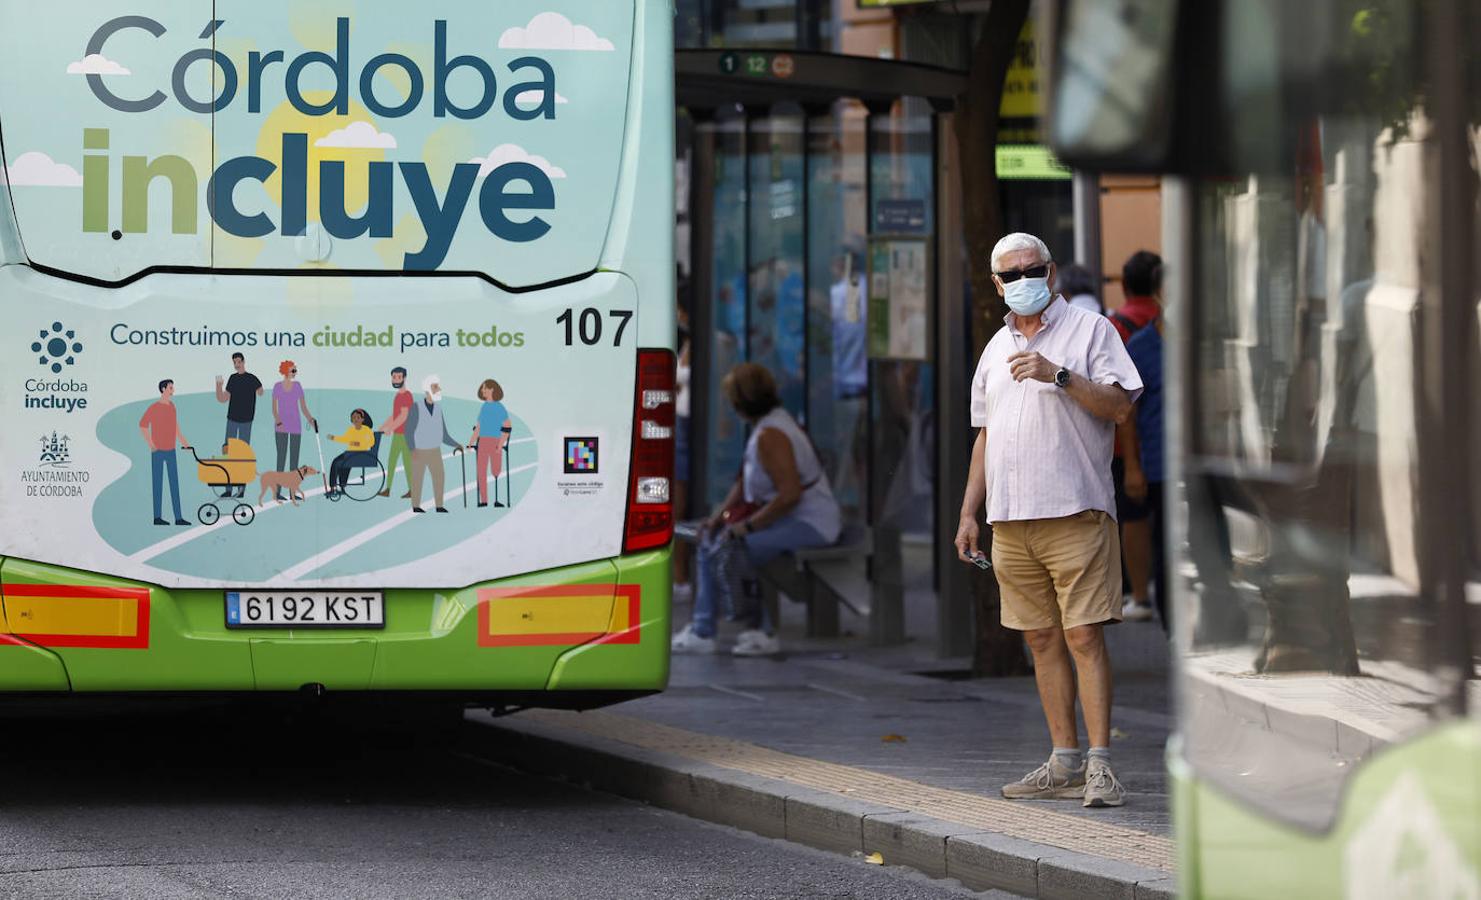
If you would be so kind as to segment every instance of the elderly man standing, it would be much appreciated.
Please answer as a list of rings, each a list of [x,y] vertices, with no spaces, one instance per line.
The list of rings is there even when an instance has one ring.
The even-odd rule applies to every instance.
[[[991,562],[1001,589],[1003,626],[1023,632],[1034,659],[1037,684],[1053,747],[1049,761],[1001,791],[1008,799],[1082,799],[1086,807],[1120,806],[1126,793],[1112,772],[1109,743],[1112,677],[1102,626],[1122,619],[1120,559],[1110,467],[1115,425],[1128,417],[1143,385],[1112,324],[1105,318],[1073,306],[1050,291],[1056,269],[1045,243],[1031,235],[1017,232],[1000,239],[991,254],[994,283],[1011,311],[980,359],[971,390],[971,424],[978,429],[955,544],[963,561],[987,564],[979,546],[979,520],[984,507],[992,530]],[[1075,719],[1076,681],[1090,742],[1088,758],[1082,757]]]

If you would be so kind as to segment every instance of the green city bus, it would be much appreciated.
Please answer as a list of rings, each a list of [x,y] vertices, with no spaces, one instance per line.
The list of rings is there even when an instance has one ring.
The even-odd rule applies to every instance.
[[[267,692],[391,694],[492,706],[591,707],[664,689],[668,674],[674,404],[673,65],[671,5],[659,0],[548,0],[537,5],[426,0],[413,9],[337,0],[270,0],[230,6],[205,0],[33,4],[2,0],[0,17],[0,300],[5,308],[0,367],[0,460],[0,696],[17,697],[227,695]]]
[[[1059,0],[1053,3],[1050,136],[1064,161],[1086,171],[1162,173],[1168,481],[1167,515],[1178,728],[1168,752],[1183,895],[1190,897],[1481,898],[1481,693],[1476,676],[1481,604],[1481,353],[1478,349],[1478,162],[1481,158],[1481,10],[1466,0]]]

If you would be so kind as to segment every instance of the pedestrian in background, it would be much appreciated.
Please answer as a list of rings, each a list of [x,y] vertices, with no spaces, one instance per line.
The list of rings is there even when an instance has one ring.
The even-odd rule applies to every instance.
[[[1165,539],[1165,516],[1163,502],[1164,464],[1163,387],[1163,317],[1159,316],[1128,340],[1127,350],[1144,385],[1144,391],[1136,404],[1134,417],[1130,421],[1146,489],[1143,505],[1148,515],[1153,597],[1164,632],[1169,632],[1169,578]]]
[[[1126,578],[1131,594],[1125,601],[1123,616],[1126,621],[1147,621],[1153,617],[1149,588],[1153,559],[1152,537],[1156,508],[1150,497],[1147,474],[1142,464],[1136,418],[1130,418],[1117,426],[1112,469]],[[1157,254],[1141,249],[1128,258],[1122,269],[1122,285],[1127,299],[1122,307],[1109,314],[1124,343],[1157,320],[1161,313],[1160,300],[1162,261]],[[1158,424],[1160,430],[1160,393]]]
[[[1112,674],[1102,626],[1121,620],[1120,559],[1110,464],[1115,424],[1127,419],[1143,385],[1111,323],[1050,293],[1056,270],[1047,247],[1036,236],[1015,232],[998,241],[990,257],[995,286],[1011,311],[981,356],[971,388],[971,424],[977,431],[955,544],[960,558],[968,563],[983,559],[979,544],[981,514],[992,527],[991,563],[1000,586],[1002,626],[1023,632],[1034,659],[1036,680],[1052,743],[1051,758],[1023,778],[1001,788],[1008,799],[1081,799],[1086,807],[1120,806],[1125,792],[1112,770],[1110,744]],[[1077,687],[1090,743],[1089,753],[1082,757],[1075,718]]]
[[[837,541],[842,529],[841,512],[821,463],[807,434],[780,402],[777,381],[768,369],[756,363],[741,363],[724,376],[722,393],[751,429],[740,474],[720,508],[701,526],[693,620],[672,638],[671,649],[677,653],[712,653],[716,651],[717,612],[735,606],[734,579],[724,576],[742,554],[750,572],[756,572],[781,554],[809,547],[829,546]],[[749,626],[738,637],[732,653],[738,656],[767,656],[781,652],[771,611],[762,606],[743,612]]]
[[[1104,307],[1099,295],[1099,286],[1095,277],[1087,268],[1078,264],[1071,264],[1060,270],[1054,288],[1059,294],[1065,297],[1070,305],[1100,315],[1104,314]]]

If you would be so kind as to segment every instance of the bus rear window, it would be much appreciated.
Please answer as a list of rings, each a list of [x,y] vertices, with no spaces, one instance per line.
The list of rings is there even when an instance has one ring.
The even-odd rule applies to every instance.
[[[504,4],[422,3],[413,16],[357,16],[348,5],[266,2],[224,14],[203,0],[144,3],[121,17],[97,3],[27,9],[28,26],[0,34],[0,108],[6,175],[28,257],[41,265],[110,282],[154,267],[443,271],[478,272],[509,286],[536,285],[593,271],[605,238],[621,163],[634,19],[633,4],[554,0],[535,9]]]

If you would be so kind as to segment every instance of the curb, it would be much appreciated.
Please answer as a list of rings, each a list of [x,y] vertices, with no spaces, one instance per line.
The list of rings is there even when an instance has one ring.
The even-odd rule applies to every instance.
[[[467,719],[496,733],[477,747],[480,756],[531,773],[561,779],[715,823],[840,854],[880,853],[888,864],[910,867],[934,878],[952,878],[975,890],[998,889],[1037,898],[1118,898],[1122,900],[1170,900],[1177,896],[1175,876],[1168,872],[1019,839],[878,804],[855,801],[842,796],[536,722],[472,712]]]

